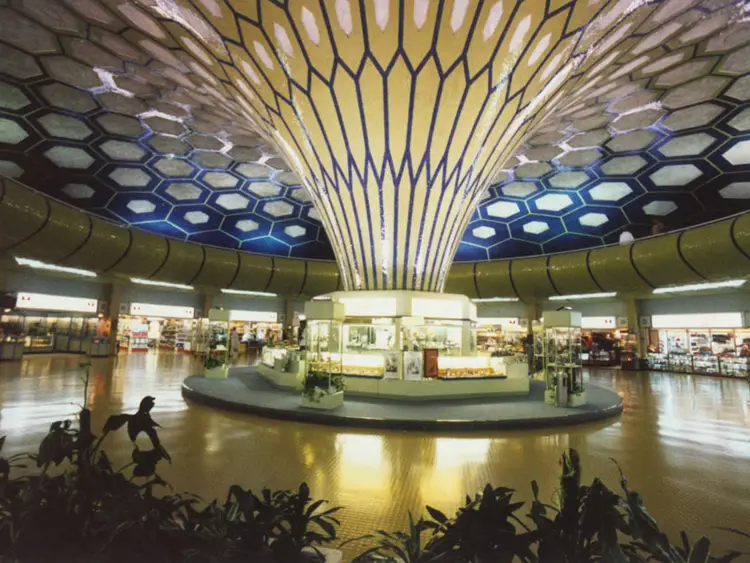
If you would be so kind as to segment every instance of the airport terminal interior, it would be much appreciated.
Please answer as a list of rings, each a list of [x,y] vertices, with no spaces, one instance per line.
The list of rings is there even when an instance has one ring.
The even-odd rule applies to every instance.
[[[0,557],[19,562],[48,560],[23,529],[39,528],[52,501],[34,503],[41,520],[15,519],[8,478],[41,470],[40,496],[49,470],[69,476],[66,487],[93,487],[78,455],[100,456],[99,443],[90,451],[83,431],[65,443],[56,420],[88,425],[131,484],[154,477],[162,494],[187,491],[223,503],[230,486],[287,492],[307,483],[312,497],[339,507],[334,536],[322,543],[312,536],[285,552],[289,531],[279,524],[269,527],[257,561],[415,561],[386,547],[362,556],[372,539],[347,542],[379,530],[408,531],[410,517],[436,518],[426,505],[448,514],[448,524],[422,535],[426,561],[646,561],[638,530],[600,531],[594,551],[607,545],[631,558],[564,552],[566,523],[553,550],[534,534],[530,551],[502,560],[498,530],[477,523],[440,559],[465,497],[479,515],[487,484],[514,489],[514,499],[525,502],[510,526],[520,534],[534,525],[532,479],[541,491],[537,500],[561,509],[576,474],[584,485],[598,477],[624,498],[617,509],[627,520],[643,502],[674,550],[656,560],[677,563],[701,554],[701,536],[710,536],[712,556],[750,549],[750,225],[750,3],[741,0],[0,0],[0,437]],[[123,529],[141,530],[129,522],[90,553],[79,547],[69,561],[128,561],[98,557],[116,546]],[[159,533],[190,528],[169,510],[149,538],[128,543],[167,549]],[[189,560],[194,546],[164,556],[140,551],[140,560]],[[483,533],[492,550],[469,556],[472,541]],[[73,448],[46,464],[51,442]],[[12,466],[25,451],[39,456],[24,469]],[[622,492],[620,470],[640,498]],[[140,501],[152,494],[150,484],[133,490]],[[582,523],[588,513],[585,496],[579,498]],[[227,550],[216,561],[239,561]]]

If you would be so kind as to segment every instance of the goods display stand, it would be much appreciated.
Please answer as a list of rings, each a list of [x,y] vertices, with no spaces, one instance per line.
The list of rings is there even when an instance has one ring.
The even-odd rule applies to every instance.
[[[583,373],[581,355],[581,313],[564,310],[562,311],[547,311],[543,313],[544,353],[544,367],[546,382],[545,402],[560,407],[576,407],[586,404],[586,397],[583,382]]]

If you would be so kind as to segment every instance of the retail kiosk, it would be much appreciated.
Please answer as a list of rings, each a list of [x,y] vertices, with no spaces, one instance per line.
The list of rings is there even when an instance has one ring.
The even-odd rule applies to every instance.
[[[129,314],[120,317],[118,334],[117,336],[119,348],[131,352],[143,352],[151,348],[170,351],[187,352],[191,350],[193,337],[196,325],[194,308],[188,307],[141,303],[131,303],[128,309]]]
[[[581,320],[582,350],[582,364],[589,366],[625,366],[635,368],[636,334],[628,330],[627,317],[603,316],[583,316]]]
[[[529,390],[528,367],[524,356],[495,357],[477,352],[476,335],[476,307],[466,296],[405,291],[369,291],[365,292],[335,292],[321,296],[306,304],[305,312],[306,324],[307,362],[303,361],[298,351],[277,347],[264,348],[259,370],[264,377],[283,387],[295,387],[306,370],[317,370],[344,375],[346,382],[346,392],[396,399],[461,398],[494,394],[527,394]],[[340,308],[321,307],[320,302],[340,303]]]
[[[524,353],[524,340],[527,336],[528,328],[528,320],[515,317],[479,317],[476,323],[476,339],[478,352],[498,356],[511,356]]]
[[[642,318],[642,322],[651,326],[648,332],[648,355],[646,361],[646,367],[651,370],[733,377],[747,378],[750,371],[750,329],[745,327],[745,315],[740,312],[706,314],[676,314],[656,315]]]

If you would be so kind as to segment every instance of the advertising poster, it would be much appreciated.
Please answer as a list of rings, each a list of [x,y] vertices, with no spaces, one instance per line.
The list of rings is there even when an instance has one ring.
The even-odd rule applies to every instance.
[[[400,372],[401,354],[396,351],[384,353],[384,379],[400,379]]]
[[[438,361],[439,353],[438,349],[426,349],[423,351],[424,355],[424,377],[428,379],[437,379],[439,375]]]
[[[423,351],[417,351],[415,352],[403,352],[403,360],[404,380],[417,381],[423,378]]]

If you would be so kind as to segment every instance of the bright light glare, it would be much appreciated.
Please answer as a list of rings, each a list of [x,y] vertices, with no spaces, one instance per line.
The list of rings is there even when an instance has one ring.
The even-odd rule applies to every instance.
[[[507,297],[495,297],[491,298],[475,298],[471,300],[476,303],[491,302],[515,302],[519,301],[519,298]]]
[[[684,292],[699,291],[723,288],[734,288],[739,287],[745,284],[747,280],[738,279],[719,282],[705,283],[691,284],[679,286],[658,288],[653,290],[653,294],[658,294]]]
[[[181,284],[165,282],[136,278],[131,278],[131,282],[138,284],[156,286],[188,290],[192,290],[193,286]]]
[[[225,289],[221,289],[221,292],[227,294],[247,295],[252,296],[277,297],[277,294],[265,292],[244,290]]]
[[[615,292],[603,292],[599,293],[581,294],[562,295],[550,296],[548,300],[555,301],[579,300],[583,299],[606,298],[614,297],[618,294]]]
[[[59,266],[25,258],[15,257],[15,261],[22,266],[27,266],[32,268],[39,269],[61,272],[90,277],[97,277],[96,273],[92,271],[82,269]]]

